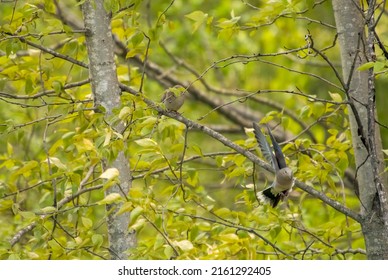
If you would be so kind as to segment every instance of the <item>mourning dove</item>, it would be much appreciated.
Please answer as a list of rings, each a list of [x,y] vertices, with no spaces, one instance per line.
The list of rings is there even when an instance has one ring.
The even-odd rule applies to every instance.
[[[262,153],[265,158],[272,166],[275,170],[275,178],[273,183],[267,188],[262,191],[258,192],[256,195],[259,200],[264,203],[269,203],[272,207],[276,207],[281,200],[288,195],[291,190],[294,183],[293,171],[286,165],[285,158],[279,146],[267,125],[267,130],[273,146],[274,154],[271,148],[265,137],[256,123],[253,123],[254,133]]]

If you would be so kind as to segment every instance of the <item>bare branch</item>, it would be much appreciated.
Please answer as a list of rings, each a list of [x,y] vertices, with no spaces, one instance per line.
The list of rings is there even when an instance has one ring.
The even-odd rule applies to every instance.
[[[25,37],[20,36],[16,37],[22,42],[27,44],[40,50],[46,53],[53,55],[53,56],[67,61],[76,65],[80,66],[84,68],[88,68],[88,65],[85,63],[75,59],[71,57],[57,52],[51,49],[35,43],[24,38]]]
[[[53,97],[57,97],[57,94],[55,90],[44,90],[44,91],[37,93],[33,95],[17,95],[4,92],[0,92],[0,96],[11,99],[20,99],[24,100],[37,99],[44,96]],[[67,84],[63,85],[63,89],[68,89],[81,86],[89,83],[90,81],[89,79],[81,81]],[[54,94],[56,95],[51,95]]]

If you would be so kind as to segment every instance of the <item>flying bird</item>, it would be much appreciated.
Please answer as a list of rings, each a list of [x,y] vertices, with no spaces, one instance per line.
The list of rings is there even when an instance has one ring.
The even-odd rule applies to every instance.
[[[270,146],[265,137],[256,123],[253,123],[255,137],[258,143],[264,157],[267,161],[271,164],[275,171],[275,178],[273,183],[267,188],[262,191],[258,192],[256,195],[259,200],[264,203],[269,203],[273,208],[277,206],[280,201],[285,197],[286,197],[291,190],[294,183],[293,172],[286,164],[285,159],[280,147],[276,141],[270,130],[267,124],[267,130],[272,143],[274,152],[272,150]]]

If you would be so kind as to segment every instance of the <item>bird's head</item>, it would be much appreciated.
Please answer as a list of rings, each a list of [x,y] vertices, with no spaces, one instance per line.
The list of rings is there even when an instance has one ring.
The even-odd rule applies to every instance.
[[[276,175],[276,180],[278,184],[283,185],[287,185],[292,184],[293,180],[293,171],[288,167],[286,167],[279,170]]]

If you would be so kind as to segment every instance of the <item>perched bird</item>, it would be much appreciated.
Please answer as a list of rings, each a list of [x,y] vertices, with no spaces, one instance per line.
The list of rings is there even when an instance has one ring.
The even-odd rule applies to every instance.
[[[186,92],[185,88],[179,85],[175,85],[174,87],[170,88],[167,89],[164,93],[161,100],[165,106],[167,110],[176,112],[180,109],[183,104],[185,100],[187,90]]]
[[[256,194],[257,198],[262,202],[270,204],[273,208],[277,206],[280,201],[281,200],[288,195],[291,190],[294,183],[293,172],[286,164],[285,159],[280,147],[276,141],[269,128],[267,124],[267,130],[273,146],[274,154],[271,148],[265,137],[256,123],[253,123],[255,137],[258,143],[263,155],[268,162],[272,165],[275,170],[275,178],[273,183],[267,188],[261,191]]]

